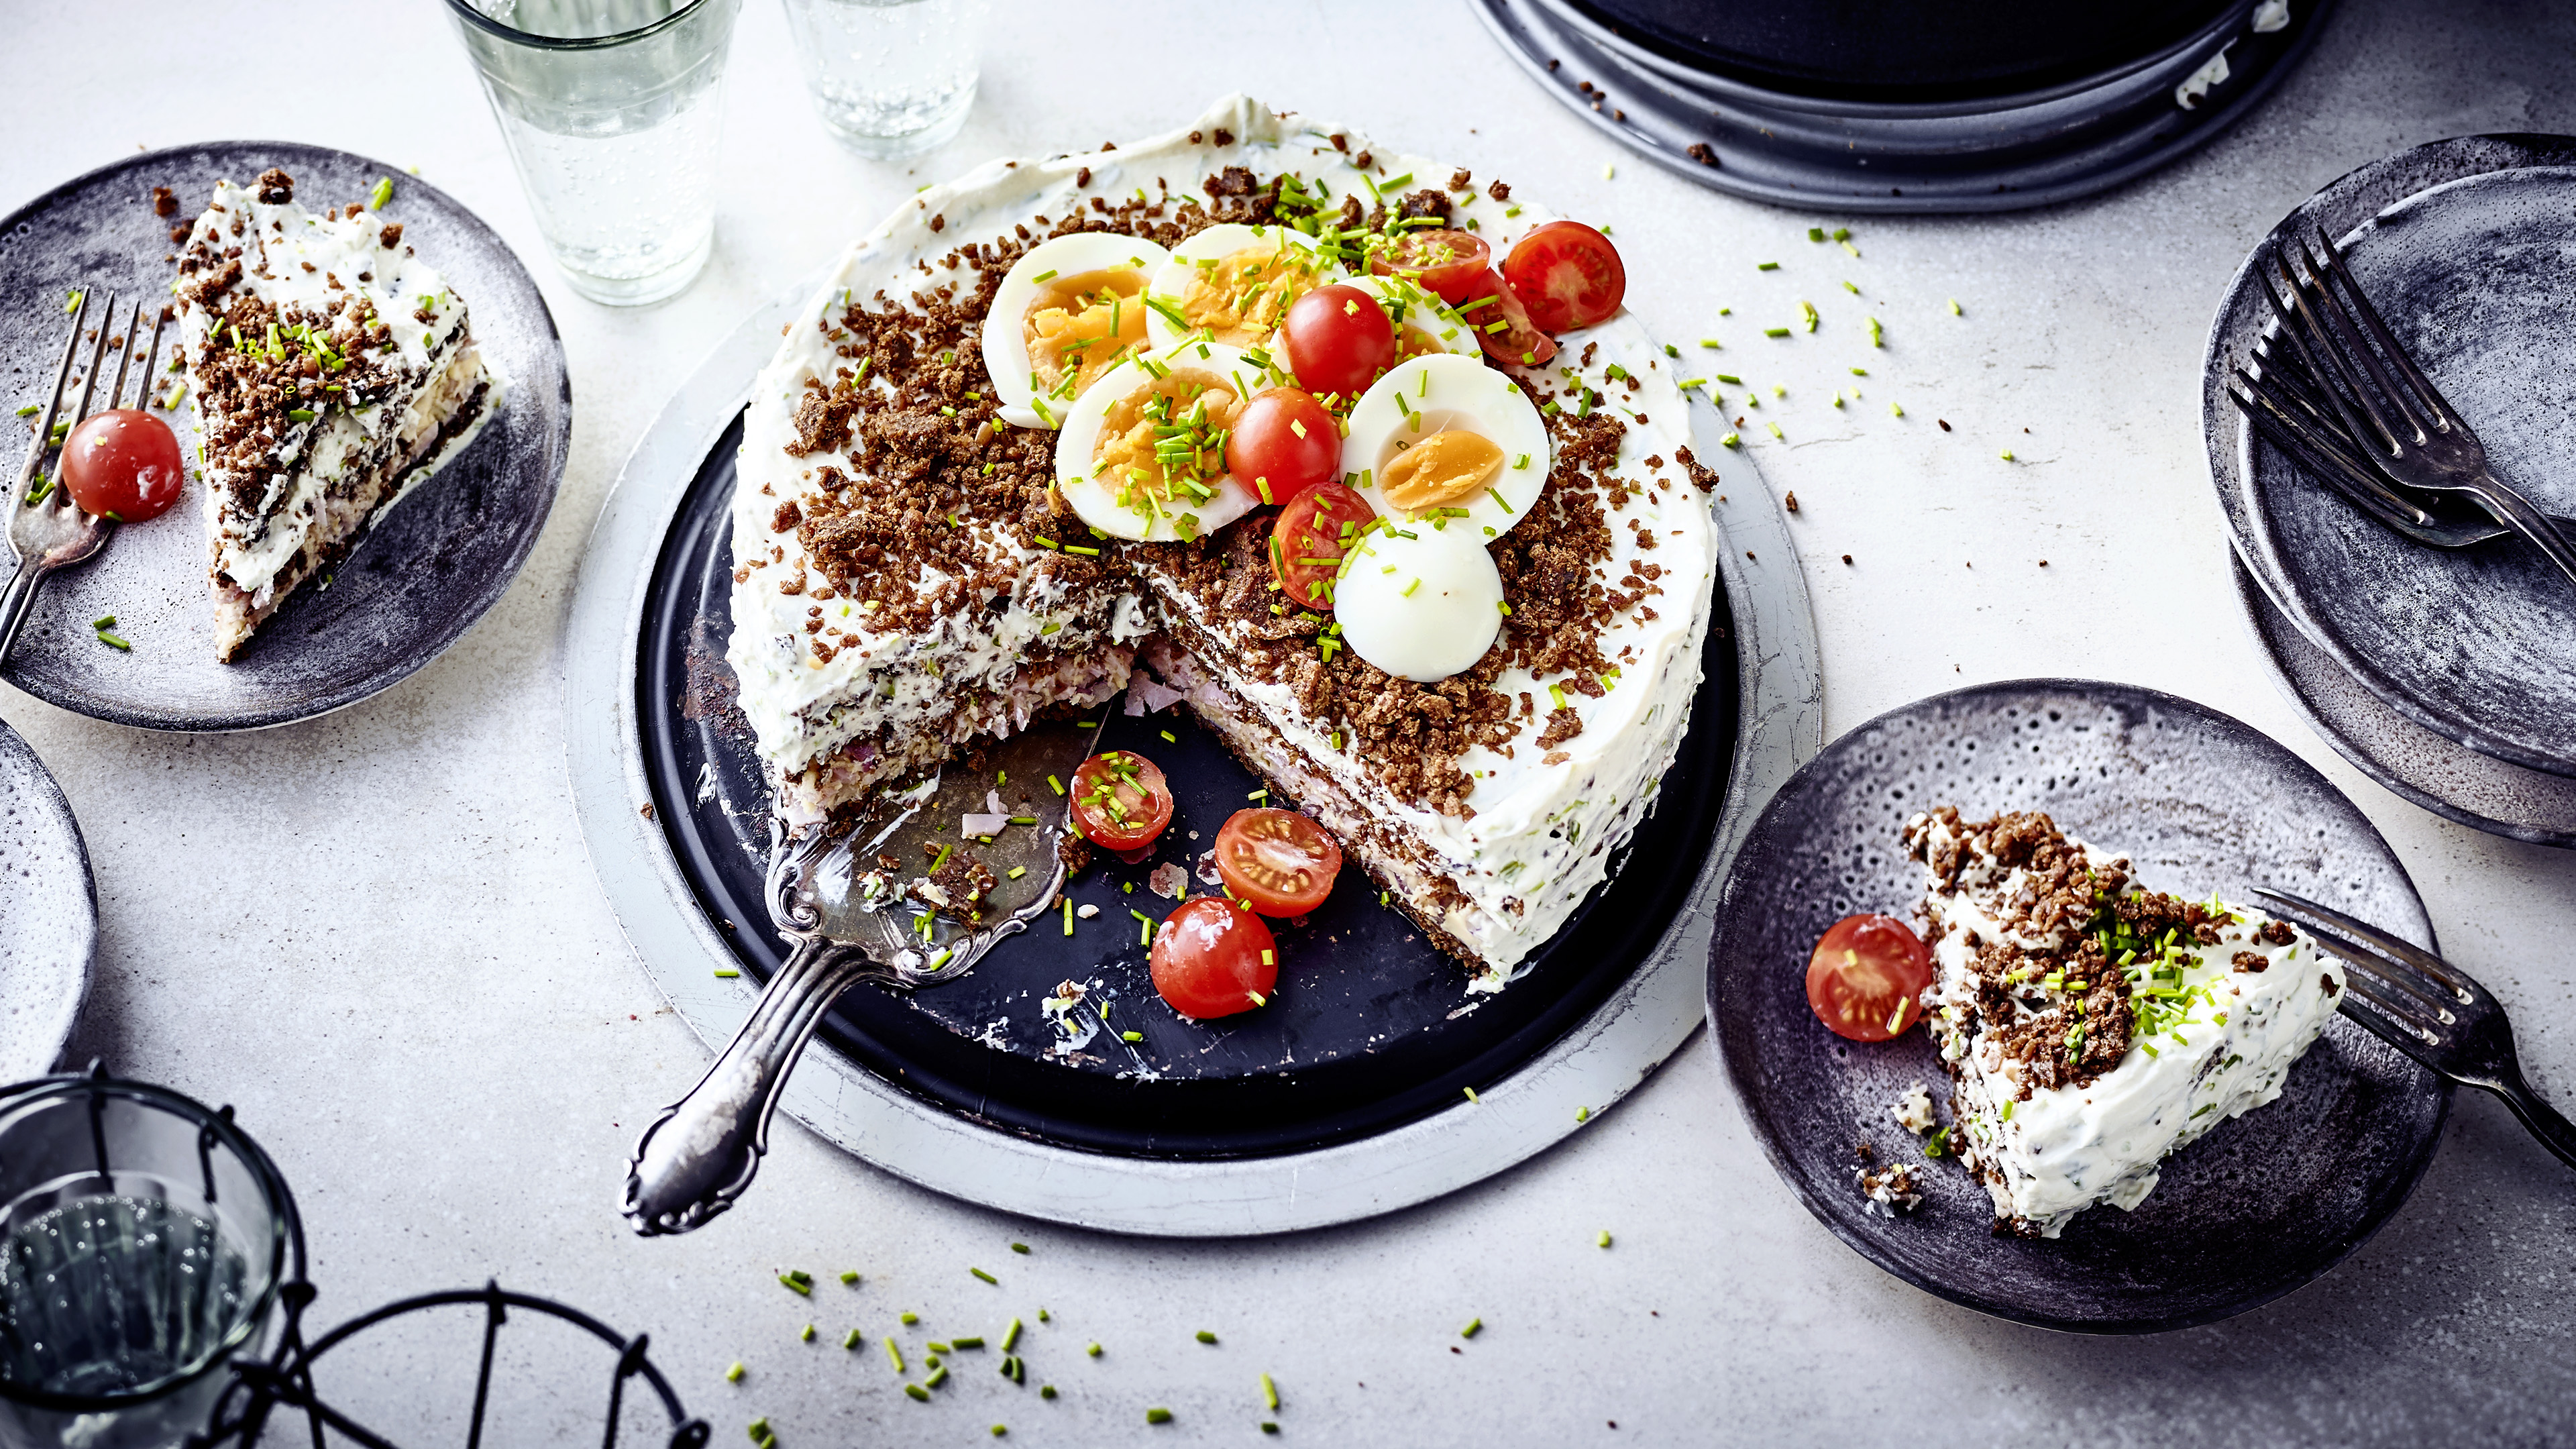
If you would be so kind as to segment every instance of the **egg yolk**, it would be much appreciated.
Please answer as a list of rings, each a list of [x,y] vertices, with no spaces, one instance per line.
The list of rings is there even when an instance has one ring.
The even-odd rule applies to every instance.
[[[1495,443],[1477,434],[1458,429],[1441,429],[1406,449],[1384,466],[1379,491],[1388,503],[1412,517],[1456,503],[1472,496],[1502,469],[1503,453]]]
[[[1444,353],[1449,349],[1430,333],[1421,328],[1408,324],[1399,328],[1398,345],[1398,362],[1420,356]]]
[[[1116,269],[1057,278],[1041,286],[1025,317],[1024,340],[1038,393],[1070,399],[1087,390],[1104,372],[1145,346],[1145,308],[1140,299],[1145,279],[1134,270]]]
[[[1217,341],[1242,347],[1262,343],[1275,331],[1294,302],[1322,282],[1323,261],[1302,247],[1281,245],[1242,249],[1212,263],[1204,260],[1192,267],[1191,280],[1179,308],[1188,327],[1206,330]]]
[[[1214,497],[1225,470],[1225,434],[1241,410],[1243,400],[1230,383],[1202,369],[1177,368],[1110,405],[1094,453],[1092,476],[1108,488],[1118,504],[1148,518],[1165,514],[1169,505],[1185,509]]]

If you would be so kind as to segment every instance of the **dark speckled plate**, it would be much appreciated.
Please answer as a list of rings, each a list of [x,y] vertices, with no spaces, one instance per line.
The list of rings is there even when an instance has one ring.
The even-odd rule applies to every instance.
[[[2240,271],[2221,304],[2208,349],[2203,416],[2213,474],[2240,554],[2270,597],[2309,640],[2397,713],[2452,742],[2531,770],[2576,777],[2576,589],[2536,551],[2514,542],[2448,552],[2420,547],[2374,523],[2251,432],[2215,388],[2227,365],[2242,358],[2268,321],[2251,270]],[[2576,389],[2567,319],[2576,313],[2576,137],[2488,136],[2441,141],[2382,160],[2336,181],[2284,221],[2254,254],[2264,257],[2279,236],[2320,226],[2344,244],[2351,269],[2411,354],[2480,436],[2499,473],[2549,513],[2576,513]]]
[[[296,178],[298,199],[314,208],[365,199],[380,177],[396,183],[384,215],[405,225],[405,237],[469,302],[477,341],[509,384],[499,412],[465,450],[378,520],[328,581],[308,581],[262,628],[233,665],[214,658],[200,480],[165,516],[123,529],[91,564],[56,575],[45,587],[0,678],[62,708],[127,725],[184,732],[253,729],[310,718],[370,697],[425,665],[465,632],[508,587],[547,519],[568,453],[571,399],[559,337],[538,289],[509,247],[455,200],[393,166],[330,149],[289,143],[218,142],[139,154],[65,183],[0,220],[0,394],[11,412],[50,387],[68,290],[85,286],[165,299],[174,270],[168,228],[195,215],[219,177],[245,183],[273,164]],[[134,649],[125,655],[96,643],[90,621],[112,613]],[[23,427],[0,430],[0,465],[14,478],[29,436]],[[154,216],[149,190],[167,185],[182,199],[180,217]],[[193,453],[190,407],[175,422]],[[165,360],[175,346],[175,324],[164,335]]]
[[[2401,715],[2342,670],[2287,619],[2254,582],[2240,559],[2231,559],[2239,600],[2278,686],[2312,728],[2343,757],[2375,781],[2418,806],[2481,831],[2560,848],[2576,847],[2576,779],[2532,770],[2476,752]]]
[[[2112,683],[2040,679],[1989,684],[1934,697],[1882,715],[1832,742],[1779,791],[1754,827],[1722,896],[1708,991],[1713,1032],[1753,1131],[1790,1186],[1829,1229],[1872,1262],[1929,1292],[2002,1318],[2076,1332],[2147,1332],[2215,1321],[2299,1288],[2359,1246],[2398,1208],[2432,1156],[2447,1109],[2447,1087],[2340,1016],[2292,1070],[2281,1099],[2222,1125],[2166,1162],[2159,1187],[2132,1213],[2103,1205],[2080,1215],[2056,1241],[1995,1237],[1987,1192],[1947,1158],[1929,1164],[1926,1203],[1902,1220],[1869,1215],[1853,1180],[1855,1142],[1872,1141],[1884,1161],[1920,1161],[1918,1142],[1888,1119],[1889,1105],[1917,1080],[1947,1096],[1933,1046],[1920,1030],[1887,1044],[1848,1043],[1826,1031],[1806,1003],[1802,981],[1811,944],[1835,919],[1862,910],[1909,916],[1921,893],[1921,870],[1904,855],[1899,831],[1911,814],[1946,802],[1979,817],[2007,808],[2039,808],[2085,840],[2129,854],[2147,887],[2242,899],[2261,882],[2323,900],[2429,947],[2431,926],[2404,869],[2360,811],[2296,755],[2237,721],[2171,695]]]

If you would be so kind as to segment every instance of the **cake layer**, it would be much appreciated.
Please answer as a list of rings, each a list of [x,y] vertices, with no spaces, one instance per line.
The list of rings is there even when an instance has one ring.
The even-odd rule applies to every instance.
[[[458,451],[500,404],[500,383],[474,342],[466,303],[401,240],[402,230],[355,204],[315,214],[293,200],[292,179],[272,168],[250,189],[219,180],[207,210],[193,226],[176,283],[184,357],[198,420],[218,653],[228,660],[293,588],[339,554],[376,513]]]
[[[1110,231],[1170,249],[1216,223],[1299,224],[1351,236],[1399,211],[1478,231],[1501,252],[1548,213],[1426,158],[1377,152],[1353,131],[1305,124],[1238,96],[1165,138],[1047,162],[998,161],[921,194],[847,253],[756,381],[745,425],[734,505],[733,670],[785,815],[804,822],[979,735],[1008,732],[1056,700],[1092,701],[1119,687],[1140,644],[1240,758],[1326,822],[1390,892],[1490,990],[1563,925],[1648,809],[1687,727],[1716,575],[1711,472],[1688,452],[1687,404],[1667,359],[1628,315],[1562,338],[1558,365],[1508,374],[1548,416],[1548,481],[1535,502],[1485,530],[1507,617],[1498,641],[1471,669],[1430,685],[1389,677],[1342,645],[1332,616],[1284,607],[1271,585],[1270,508],[1186,541],[1125,544],[1083,526],[1055,490],[1054,432],[1004,422],[982,343],[992,302],[1015,258],[1051,236]]]
[[[1954,1138],[1961,1159],[1988,1187],[1999,1220],[2019,1234],[2054,1238],[2079,1211],[2103,1202],[2130,1210],[2155,1188],[2161,1161],[2223,1121],[2277,1099],[2290,1069],[2337,1008],[2343,969],[2299,929],[2253,908],[2134,890],[2128,861],[2063,835],[2044,814],[2009,814],[1970,823],[1946,806],[1908,823],[1907,847],[1925,863],[1935,980],[1925,997],[1928,1021],[1953,1080]]]

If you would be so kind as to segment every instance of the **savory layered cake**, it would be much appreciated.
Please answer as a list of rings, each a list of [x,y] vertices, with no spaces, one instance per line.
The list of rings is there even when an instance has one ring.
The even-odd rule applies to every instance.
[[[294,200],[292,178],[272,167],[248,189],[222,180],[188,237],[174,286],[203,467],[217,651],[229,662],[297,586],[339,558],[372,517],[454,452],[498,403],[498,384],[474,342],[466,302],[402,240],[402,229],[359,204],[313,213]]]
[[[2131,1210],[2152,1191],[2165,1157],[2224,1121],[2277,1099],[2289,1072],[2338,1007],[2344,971],[2296,926],[2252,908],[2137,889],[2128,860],[2063,834],[2044,813],[2008,813],[1973,823],[1946,806],[1910,821],[1905,842],[1927,871],[1924,911],[1931,928],[1935,979],[1924,997],[1927,1019],[1953,1082],[1951,1145],[1992,1194],[1999,1230],[2053,1239],[2077,1213],[2104,1201]]]
[[[1142,676],[1131,707],[1186,702],[1267,785],[1327,827],[1388,897],[1492,989],[1558,930],[1646,811],[1687,727],[1716,569],[1708,466],[1693,456],[1676,359],[1617,308],[1617,261],[1597,232],[1559,221],[1584,266],[1563,305],[1495,281],[1506,249],[1520,268],[1547,214],[1489,181],[1234,97],[1185,130],[1136,145],[1041,161],[998,161],[922,194],[851,247],[756,381],[745,422],[734,508],[731,666],[784,816],[807,825],[969,743],[1015,731],[1046,710],[1098,704]],[[1318,353],[1312,339],[1345,322],[1376,326],[1378,355]]]

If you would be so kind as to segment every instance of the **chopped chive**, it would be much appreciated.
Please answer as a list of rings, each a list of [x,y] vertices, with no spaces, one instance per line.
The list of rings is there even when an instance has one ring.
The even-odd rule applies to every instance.
[[[935,1355],[943,1355],[951,1352],[953,1347],[950,1343],[939,1341],[930,1341],[926,1346],[929,1352]]]
[[[1600,1231],[1596,1240],[1597,1247],[1608,1250],[1612,1245],[1612,1236],[1606,1229]]]
[[[1892,416],[1901,417],[1905,416],[1901,406],[1891,401],[1890,410]]]
[[[1948,309],[1951,315],[1958,316],[1963,314],[1960,304],[1954,297],[1948,301]]]
[[[1121,1035],[1121,1040],[1132,1043],[1143,1041],[1142,1032],[1132,1031],[1123,1031]]]
[[[931,1397],[927,1389],[917,1383],[908,1383],[904,1385],[904,1393],[918,1402],[927,1403]]]
[[[39,406],[31,403],[16,410],[16,416],[21,417],[31,416],[39,411]]]
[[[1722,373],[1717,373],[1712,375],[1716,381],[1734,385],[1741,385],[1742,379],[1737,375]]]
[[[1460,1337],[1471,1339],[1479,1333],[1483,1325],[1480,1316],[1472,1319],[1460,1330]]]
[[[910,1311],[904,1311],[899,1316],[899,1321],[906,1326],[913,1326],[918,1324],[919,1320],[918,1314]]]
[[[1087,1344],[1086,1355],[1097,1358],[1103,1355],[1102,1345],[1095,1340]]]
[[[1164,1424],[1172,1422],[1173,1417],[1172,1413],[1168,1408],[1160,1407],[1149,1407],[1145,1412],[1146,1422],[1150,1424]]]
[[[2014,452],[2009,449],[2001,451],[2000,456],[2003,461],[2010,462],[2015,461]]]
[[[716,968],[712,973],[714,977],[722,979],[738,978],[741,974],[738,969],[730,968]]]
[[[855,1286],[860,1282],[861,1276],[856,1270],[846,1270],[839,1275],[839,1281],[846,1286]]]
[[[896,1340],[891,1336],[885,1336],[882,1341],[894,1369],[899,1374],[905,1372],[906,1365]]]
[[[1826,240],[1825,231],[1820,227],[1810,227],[1807,233],[1808,239],[1812,242],[1820,243]]]
[[[112,629],[116,623],[116,616],[110,614],[93,621],[93,630],[99,630]]]
[[[778,1275],[778,1281],[784,1286],[804,1296],[811,1296],[810,1278],[798,1281],[806,1276],[791,1272]]]
[[[1839,242],[1848,240],[1851,234],[1847,227],[1838,227],[1832,233],[1832,239]]]
[[[998,1279],[981,1269],[970,1266],[969,1270],[972,1275],[988,1284],[998,1285]]]
[[[845,1350],[854,1349],[859,1345],[862,1340],[861,1331],[854,1327],[849,1330],[842,1344]]]
[[[1464,1087],[1463,1091],[1467,1101],[1472,1104],[1481,1105],[1481,1100],[1475,1090],[1471,1087]]]
[[[1764,336],[1775,338],[1787,337],[1791,335],[1792,329],[1785,327],[1764,328]]]
[[[1274,1413],[1281,1407],[1277,1389],[1271,1375],[1265,1372],[1259,1375],[1265,1407]]]
[[[981,1349],[986,1341],[980,1336],[965,1336],[952,1339],[952,1347],[956,1349]]]
[[[1579,1106],[1576,1115],[1576,1120],[1580,1123],[1587,1121],[1590,1114],[1588,1105],[1586,1106]]]
[[[1757,263],[1757,270],[1764,271],[1777,270],[1780,264],[1775,261]]]
[[[804,1326],[799,1336],[801,1341],[812,1343],[817,1335],[817,1329],[811,1322]]]
[[[1728,431],[1720,440],[1722,446],[1733,448],[1740,447],[1740,437],[1738,433]]]
[[[740,1382],[747,1371],[745,1366],[742,1362],[737,1360],[728,1367],[724,1376],[728,1382]]]
[[[1218,1342],[1217,1335],[1211,1331],[1202,1329],[1197,1331],[1194,1336],[1198,1343],[1212,1345]]]
[[[927,1389],[935,1388],[944,1383],[948,1376],[948,1370],[944,1364],[933,1368],[923,1381],[921,1386]]]
[[[1000,1349],[1006,1353],[1012,1351],[1023,1329],[1022,1319],[1014,1317],[1006,1328],[999,1345]]]
[[[368,210],[380,212],[392,197],[394,188],[389,176],[381,178],[371,191]]]
[[[1860,289],[1853,283],[1845,279],[1841,284],[1846,290],[1855,295],[1860,295]]]
[[[1052,1400],[1057,1397],[1057,1391],[1052,1384],[1042,1384],[1039,1391],[1041,1399]]]

